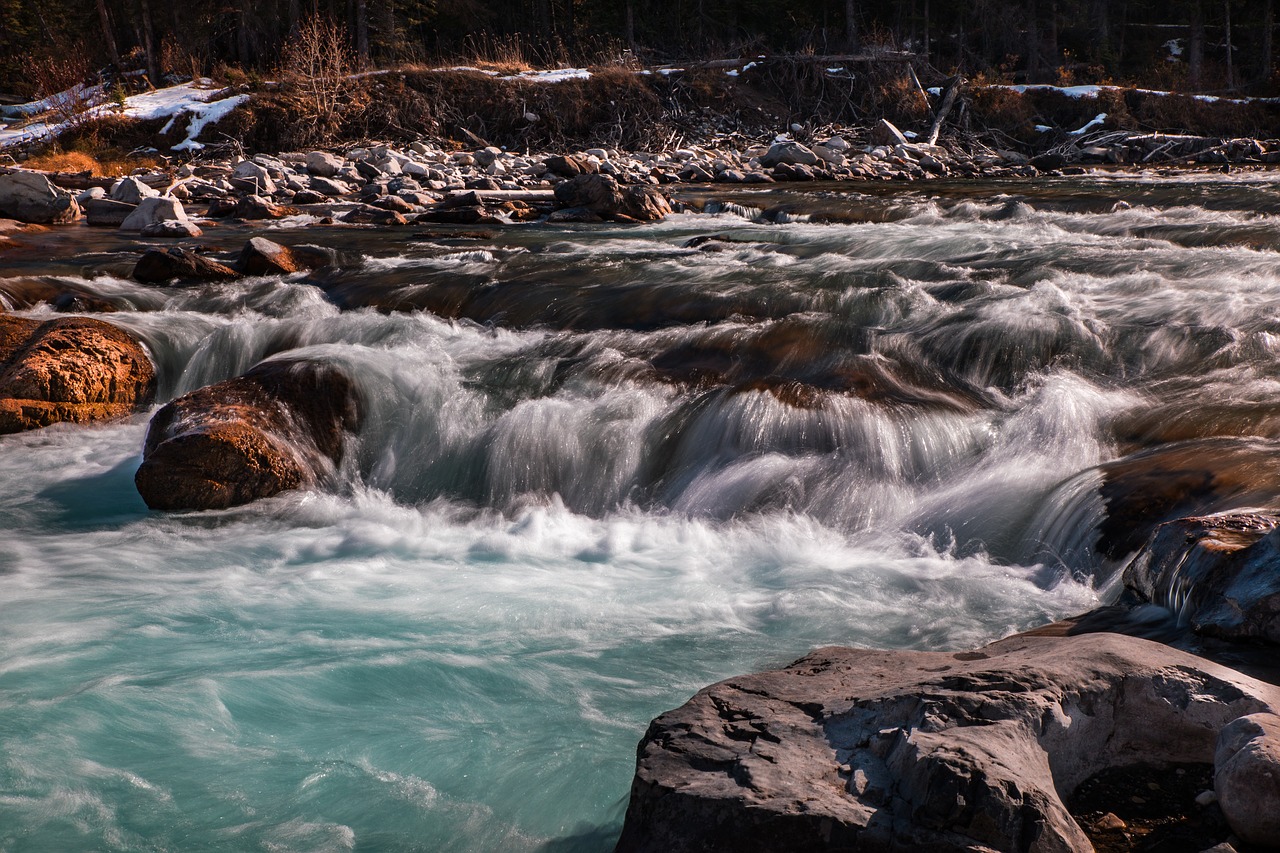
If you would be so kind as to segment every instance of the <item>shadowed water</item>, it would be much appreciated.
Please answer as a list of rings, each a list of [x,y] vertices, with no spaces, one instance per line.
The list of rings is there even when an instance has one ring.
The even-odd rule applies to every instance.
[[[357,379],[367,418],[332,482],[229,511],[165,515],[147,511],[132,486],[148,418],[89,428],[58,427],[0,439],[0,850],[606,850],[619,830],[638,740],[651,718],[723,676],[784,663],[823,643],[930,649],[969,647],[1093,607],[1111,595],[1126,544],[1106,527],[1122,501],[1115,459],[1196,440],[1231,441],[1235,478],[1276,440],[1280,221],[1270,180],[1095,180],[1084,183],[864,193],[759,191],[685,199],[717,214],[680,214],[657,226],[502,230],[486,240],[356,229],[276,228],[268,237],[334,247],[336,265],[313,273],[191,288],[147,289],[125,278],[137,242],[83,229],[55,234],[55,251],[28,250],[0,261],[0,301],[36,317],[52,312],[47,303],[118,308],[105,317],[142,337],[158,364],[162,401],[239,373],[277,354],[334,362]],[[1222,506],[1275,501],[1268,481],[1220,495]],[[226,227],[204,242],[233,251],[249,232]]]

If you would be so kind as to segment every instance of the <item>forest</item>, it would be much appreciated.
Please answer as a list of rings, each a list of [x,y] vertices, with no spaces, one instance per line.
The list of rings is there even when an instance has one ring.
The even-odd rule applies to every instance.
[[[869,0],[187,0],[0,0],[0,93],[12,97],[36,95],[42,80],[111,68],[145,70],[155,83],[166,75],[209,74],[228,67],[269,75],[304,22],[320,18],[338,25],[356,62],[365,67],[426,63],[498,62],[540,66],[679,62],[769,54],[826,55],[910,53],[918,67],[944,74],[983,74],[1016,82],[1114,82],[1200,92],[1274,93],[1274,0]],[[43,72],[58,65],[62,75]]]

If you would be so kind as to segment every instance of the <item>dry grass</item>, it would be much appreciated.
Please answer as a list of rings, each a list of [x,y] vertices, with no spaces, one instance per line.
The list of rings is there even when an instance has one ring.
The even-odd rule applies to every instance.
[[[164,163],[156,156],[136,156],[115,150],[107,149],[95,155],[84,151],[56,152],[46,152],[29,158],[23,165],[29,168],[43,171],[77,173],[87,172],[96,177],[118,177],[126,175],[139,168],[158,169],[164,168]]]

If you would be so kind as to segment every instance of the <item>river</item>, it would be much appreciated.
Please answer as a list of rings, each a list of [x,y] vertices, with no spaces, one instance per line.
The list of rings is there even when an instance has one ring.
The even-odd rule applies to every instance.
[[[339,263],[319,273],[186,288],[146,288],[125,278],[137,239],[75,227],[51,233],[41,250],[0,258],[0,293],[67,289],[120,310],[102,316],[140,336],[158,363],[162,402],[280,355],[335,362],[356,378],[366,415],[338,473],[325,486],[219,512],[151,513],[132,486],[150,415],[93,427],[59,426],[0,440],[0,851],[89,850],[608,851],[621,825],[638,741],[651,718],[721,677],[785,663],[826,643],[917,649],[967,648],[1094,607],[1115,597],[1117,560],[1096,547],[1103,513],[1095,466],[1181,435],[1280,439],[1280,179],[1194,175],[1175,178],[1102,176],[1036,183],[687,191],[685,201],[703,209],[648,226],[516,226],[477,240],[458,229],[391,232],[326,226],[209,229],[203,243],[235,251],[249,233],[332,248]]]

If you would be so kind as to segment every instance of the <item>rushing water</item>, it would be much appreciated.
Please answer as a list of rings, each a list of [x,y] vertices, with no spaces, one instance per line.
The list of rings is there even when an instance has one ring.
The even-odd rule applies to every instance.
[[[142,337],[158,363],[163,400],[239,373],[277,353],[335,362],[357,378],[366,418],[333,482],[223,512],[149,513],[132,486],[148,419],[0,437],[0,850],[609,850],[621,822],[637,743],[649,719],[717,678],[786,662],[824,643],[931,649],[971,646],[1092,607],[1112,593],[1116,561],[1095,547],[1103,509],[1095,466],[1170,437],[1279,436],[1280,184],[1257,179],[1105,180],[912,192],[765,191],[689,199],[709,210],[646,227],[510,228],[486,240],[345,229],[275,229],[276,239],[333,246],[338,264],[315,274],[184,289],[146,289],[121,277],[137,245],[114,234],[62,231],[53,257],[34,252],[0,261],[0,293],[68,290],[123,310],[107,317]],[[223,227],[205,241],[232,250],[247,233]]]

